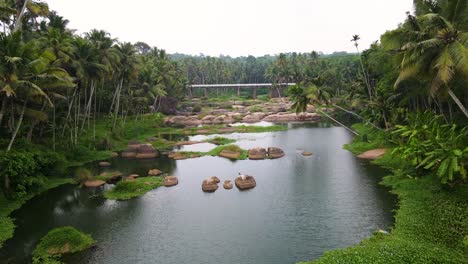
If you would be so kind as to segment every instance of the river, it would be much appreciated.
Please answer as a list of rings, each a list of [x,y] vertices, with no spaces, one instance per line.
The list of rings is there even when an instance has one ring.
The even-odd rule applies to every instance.
[[[169,188],[161,187],[141,197],[127,201],[106,201],[102,196],[102,190],[113,186],[107,185],[102,189],[81,189],[71,185],[58,187],[34,198],[14,213],[17,226],[14,237],[8,241],[0,252],[0,263],[29,263],[30,255],[39,239],[52,228],[69,225],[91,234],[98,242],[95,248],[65,258],[66,263],[99,263],[103,264],[138,263],[292,263],[318,258],[326,251],[349,246],[358,243],[379,229],[388,229],[393,223],[393,210],[397,199],[378,183],[387,172],[355,157],[341,147],[352,140],[352,134],[342,128],[323,123],[311,124],[289,124],[289,131],[261,133],[222,135],[237,140],[236,144],[243,148],[276,146],[284,149],[286,156],[278,160],[244,161],[232,161],[218,157],[206,157],[176,161],[165,158],[150,160],[133,160],[111,159],[113,168],[128,174],[134,173],[143,174],[154,167],[179,178],[179,185]],[[256,177],[257,187],[248,191],[226,190],[221,187],[214,193],[202,193],[201,181],[208,176],[218,176],[222,182],[227,179],[234,180],[239,171]],[[215,146],[208,144],[183,146],[182,150],[205,151]],[[191,136],[189,140],[198,140],[216,136]],[[300,154],[302,150],[313,152],[313,156],[305,157]]]

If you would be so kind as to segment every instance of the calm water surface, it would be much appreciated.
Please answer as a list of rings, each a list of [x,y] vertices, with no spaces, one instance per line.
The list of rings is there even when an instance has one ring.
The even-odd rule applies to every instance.
[[[179,176],[179,185],[171,188],[161,187],[139,198],[123,202],[105,200],[102,196],[102,190],[113,186],[107,185],[101,189],[81,189],[68,185],[51,190],[33,199],[14,214],[18,226],[13,237],[0,252],[0,263],[29,263],[32,251],[40,238],[52,228],[69,225],[91,234],[98,242],[97,247],[85,252],[66,257],[66,263],[175,263],[292,263],[317,258],[325,251],[352,245],[371,235],[374,230],[387,228],[392,225],[395,200],[384,187],[377,184],[386,172],[357,159],[341,147],[353,138],[345,129],[321,124],[290,124],[290,131],[266,133],[222,135],[239,140],[236,144],[244,148],[274,146],[283,148],[287,156],[277,160],[247,161],[231,161],[217,157],[205,157],[189,160],[176,161],[163,158],[152,160],[113,160],[113,168],[129,174],[134,173],[145,174],[148,169],[158,168],[169,174]],[[258,186],[250,191],[226,190],[221,187],[214,193],[202,193],[201,181],[208,176],[217,176],[223,181],[227,179],[233,180],[239,172],[255,176]],[[183,146],[184,150],[210,149],[210,144]],[[302,157],[301,150],[311,151],[315,154],[310,157]],[[192,136],[189,140],[202,140],[212,136]]]

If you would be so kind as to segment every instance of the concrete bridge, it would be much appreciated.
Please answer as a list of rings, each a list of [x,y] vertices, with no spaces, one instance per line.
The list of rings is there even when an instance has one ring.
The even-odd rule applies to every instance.
[[[257,94],[256,89],[259,88],[266,88],[264,87],[270,88],[270,97],[281,97],[281,91],[286,87],[291,86],[296,84],[294,83],[276,83],[278,84],[270,83],[253,83],[249,84],[205,84],[187,85],[189,97],[192,97],[194,89],[203,89],[205,97],[208,97],[208,89],[237,89],[237,96],[240,96],[240,92],[241,88],[244,89],[252,89],[252,96],[255,100]]]

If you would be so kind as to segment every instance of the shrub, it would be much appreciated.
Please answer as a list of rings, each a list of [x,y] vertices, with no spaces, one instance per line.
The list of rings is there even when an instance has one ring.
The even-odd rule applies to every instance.
[[[201,112],[202,108],[201,105],[198,104],[194,106],[192,110],[193,112],[197,113]]]
[[[401,125],[397,126],[397,130],[392,133],[397,136],[398,147],[393,151],[411,162],[417,169],[425,171],[435,171],[441,183],[452,185],[463,182],[467,180],[468,152],[468,127],[460,129],[454,124],[450,125],[442,123],[442,116],[435,116],[429,112],[419,113],[410,116],[408,125]]]
[[[7,176],[10,182],[10,187],[2,185],[2,189],[5,195],[8,199],[19,199],[25,196],[29,193],[37,190],[44,186],[46,180],[46,176],[52,176],[61,172],[64,167],[64,161],[56,152],[35,150],[33,151],[18,151],[4,152],[0,153],[0,177],[3,183]]]
[[[85,168],[77,168],[74,175],[76,183],[82,184],[87,181],[92,179],[93,177],[92,173],[87,169]]]

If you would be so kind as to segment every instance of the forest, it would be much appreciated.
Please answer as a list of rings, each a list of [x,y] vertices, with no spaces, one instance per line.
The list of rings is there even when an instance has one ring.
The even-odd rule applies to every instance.
[[[156,127],[164,127],[163,117],[187,111],[182,103],[188,99],[187,86],[193,84],[280,83],[296,83],[283,94],[292,102],[292,112],[303,113],[311,105],[324,108],[335,108],[334,117],[338,119],[343,115],[350,115],[359,120],[357,142],[348,146],[354,152],[367,150],[370,144],[392,148],[392,153],[407,161],[399,170],[399,174],[417,177],[436,177],[438,187],[456,192],[468,183],[468,4],[466,0],[414,0],[414,11],[406,13],[406,19],[396,28],[385,32],[367,49],[361,49],[359,35],[349,36],[356,49],[354,53],[340,52],[325,54],[318,51],[284,53],[260,56],[231,57],[226,55],[216,57],[205,55],[169,54],[161,47],[153,47],[143,41],[134,43],[120,42],[118,37],[99,29],[80,34],[68,26],[69,21],[47,6],[46,2],[34,0],[0,0],[0,169],[1,187],[5,201],[22,201],[43,188],[56,176],[64,173],[69,167],[103,159],[133,136]],[[242,93],[240,98],[231,90],[218,91],[212,90],[210,95],[226,101],[251,99],[249,93]],[[463,236],[465,251],[468,244],[466,230],[466,219],[458,227],[457,236]],[[457,239],[457,250],[462,247]],[[8,216],[1,214],[0,221]]]

